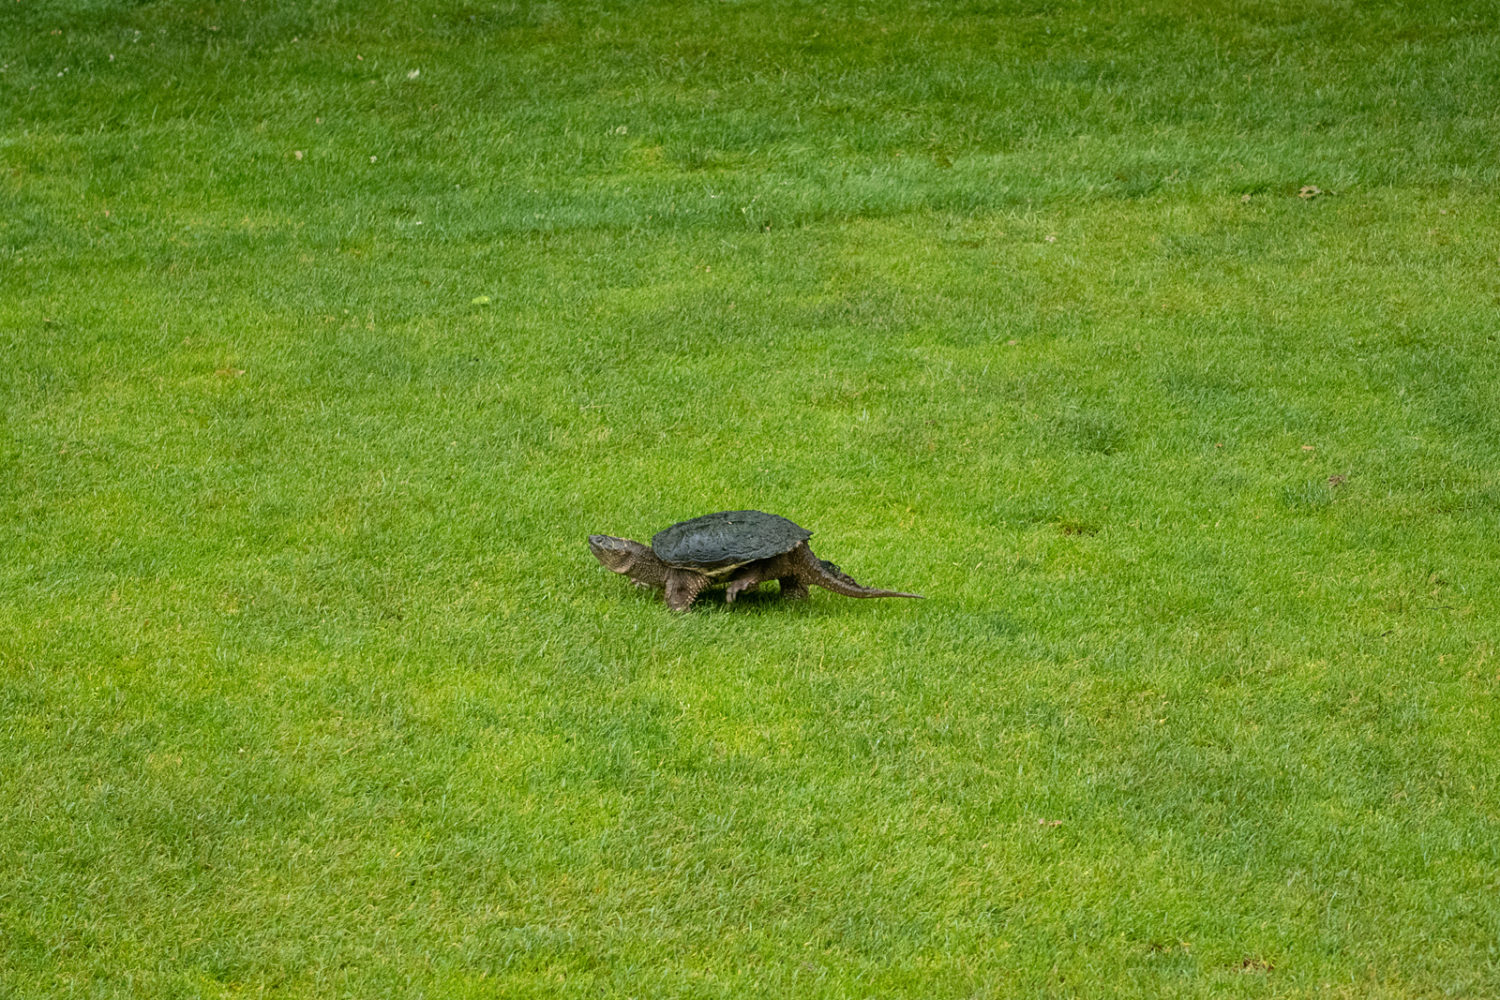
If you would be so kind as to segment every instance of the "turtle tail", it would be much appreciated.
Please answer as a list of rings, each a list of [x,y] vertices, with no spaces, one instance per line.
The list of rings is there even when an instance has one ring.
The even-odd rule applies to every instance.
[[[924,595],[865,587],[861,585],[832,562],[820,559],[804,546],[806,553],[806,564],[809,571],[805,582],[819,586],[844,596],[859,598],[887,598],[896,597],[921,599]]]

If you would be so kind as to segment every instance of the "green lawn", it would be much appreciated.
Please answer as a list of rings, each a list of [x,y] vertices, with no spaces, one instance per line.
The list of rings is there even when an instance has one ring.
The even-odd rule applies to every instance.
[[[1230,2],[715,3],[4,0],[0,5],[0,997],[41,997],[1500,997],[1500,10],[1484,3]],[[643,538],[684,517],[744,506],[789,515],[861,583],[926,593],[928,601],[713,599],[681,617],[595,564],[584,542],[591,531]]]

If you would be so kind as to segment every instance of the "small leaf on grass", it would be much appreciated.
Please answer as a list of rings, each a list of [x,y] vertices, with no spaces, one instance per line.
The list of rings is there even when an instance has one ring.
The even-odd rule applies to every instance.
[[[1314,185],[1306,185],[1301,187],[1298,193],[1298,197],[1306,200],[1318,197],[1324,193],[1321,189]]]

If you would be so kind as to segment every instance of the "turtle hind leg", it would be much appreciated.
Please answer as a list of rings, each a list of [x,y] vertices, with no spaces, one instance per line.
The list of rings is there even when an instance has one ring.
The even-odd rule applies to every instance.
[[[809,595],[808,586],[799,574],[798,565],[785,554],[751,563],[740,569],[731,580],[727,589],[726,600],[730,604],[743,593],[754,592],[761,583],[776,579],[780,588],[780,596],[790,599],[806,599]]]
[[[685,612],[689,610],[699,594],[707,585],[709,581],[706,575],[687,570],[673,568],[667,573],[665,599],[670,610],[677,612]]]
[[[742,594],[755,592],[761,583],[782,577],[786,570],[780,559],[774,558],[754,561],[740,568],[729,581],[726,593],[726,603],[732,603]]]
[[[757,575],[750,574],[736,577],[728,585],[725,596],[726,602],[732,604],[742,594],[755,592],[762,581]]]

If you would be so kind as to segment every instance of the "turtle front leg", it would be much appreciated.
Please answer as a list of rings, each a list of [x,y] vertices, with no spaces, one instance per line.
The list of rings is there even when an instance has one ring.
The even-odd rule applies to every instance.
[[[673,568],[667,573],[665,598],[668,608],[675,612],[685,612],[689,610],[699,593],[708,585],[709,581],[706,575],[687,570]]]

